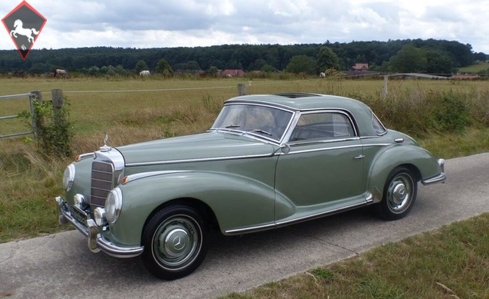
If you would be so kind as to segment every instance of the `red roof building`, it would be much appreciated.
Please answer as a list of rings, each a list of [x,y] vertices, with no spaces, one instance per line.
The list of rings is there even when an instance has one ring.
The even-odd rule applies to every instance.
[[[369,69],[368,63],[356,63],[352,68],[353,71],[368,71]]]
[[[237,69],[227,69],[220,72],[221,76],[226,77],[241,77],[245,76],[245,72],[243,70]]]

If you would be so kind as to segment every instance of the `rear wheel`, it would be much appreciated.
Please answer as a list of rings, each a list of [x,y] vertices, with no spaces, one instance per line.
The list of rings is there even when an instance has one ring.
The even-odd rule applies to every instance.
[[[144,230],[143,237],[144,250],[142,256],[145,267],[155,276],[161,279],[170,280],[177,279],[188,275],[198,268],[204,259],[207,252],[207,226],[198,212],[193,208],[186,206],[179,205],[165,208],[154,215],[150,220]]]
[[[396,220],[405,217],[411,209],[416,199],[417,193],[417,182],[414,175],[408,168],[402,167],[398,167],[392,171],[387,180],[384,189],[383,198],[381,202],[376,205],[376,211],[379,216],[380,217],[386,220]]]

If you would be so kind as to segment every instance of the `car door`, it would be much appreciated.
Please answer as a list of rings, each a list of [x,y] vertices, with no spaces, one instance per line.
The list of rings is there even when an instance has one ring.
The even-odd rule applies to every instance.
[[[340,209],[347,205],[354,205],[364,202],[365,183],[363,177],[363,160],[362,145],[352,120],[348,113],[341,111],[326,111],[301,113],[295,127],[290,134],[285,150],[279,157],[276,169],[276,191],[283,195],[297,207],[314,206],[319,209]]]

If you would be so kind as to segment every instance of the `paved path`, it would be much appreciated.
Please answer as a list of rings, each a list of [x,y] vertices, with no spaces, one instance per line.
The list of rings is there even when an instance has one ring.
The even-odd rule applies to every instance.
[[[368,209],[357,210],[281,229],[236,237],[224,237],[217,234],[212,236],[212,244],[207,258],[199,269],[193,274],[180,280],[169,282],[157,280],[149,274],[142,265],[139,258],[129,259],[115,259],[102,253],[94,254],[89,252],[85,240],[79,232],[72,231],[21,241],[0,244],[0,297],[9,295],[9,298],[213,298],[235,291],[240,291],[317,267],[347,258],[387,242],[395,241],[418,233],[434,229],[446,224],[471,217],[489,211],[489,153],[448,160],[446,166],[448,177],[447,183],[428,186],[420,185],[418,199],[409,216],[399,221],[384,222],[371,215]]]

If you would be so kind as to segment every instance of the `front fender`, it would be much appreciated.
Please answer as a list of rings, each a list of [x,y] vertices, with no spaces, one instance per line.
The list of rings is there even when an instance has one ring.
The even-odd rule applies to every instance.
[[[373,160],[369,171],[368,180],[368,189],[373,195],[374,202],[378,202],[382,200],[384,186],[389,174],[397,167],[403,165],[413,167],[417,170],[416,175],[420,175],[417,179],[422,180],[437,176],[442,172],[436,159],[426,150],[416,145],[395,145],[385,149],[384,151],[379,152]]]
[[[121,244],[133,245],[140,244],[143,227],[149,215],[163,204],[175,199],[190,198],[200,200],[209,206],[215,214],[220,228],[223,233],[227,230],[261,224],[272,224],[274,220],[274,212],[275,192],[273,187],[249,178],[228,173],[210,172],[182,171],[144,177],[119,186],[122,192],[123,201],[121,214],[117,222],[110,227],[110,234],[112,239]]]

